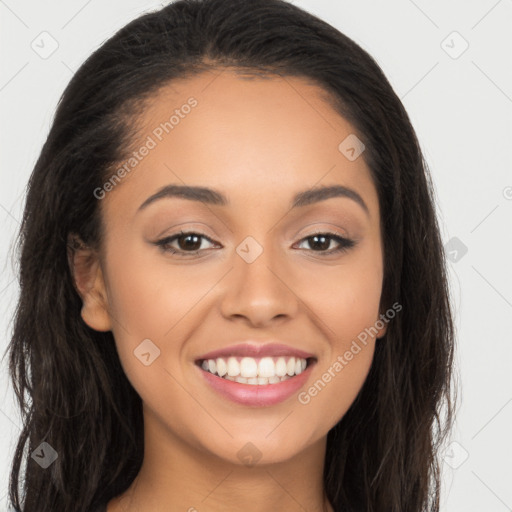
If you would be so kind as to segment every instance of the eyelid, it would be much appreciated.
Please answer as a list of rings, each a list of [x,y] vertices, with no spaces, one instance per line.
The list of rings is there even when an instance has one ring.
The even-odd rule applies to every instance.
[[[169,226],[155,235],[155,239],[167,238],[173,236],[181,231],[186,234],[192,232],[198,234],[200,234],[205,237],[212,237],[216,236],[206,223],[185,221],[180,223]],[[205,229],[213,233],[212,235],[208,235],[204,233]],[[169,236],[164,234],[170,232],[172,233]],[[183,228],[184,224],[187,228]],[[174,231],[179,229],[180,231]]]
[[[317,221],[304,225],[298,230],[294,234],[291,239],[295,239],[299,237],[310,236],[316,233],[325,233],[329,232],[338,236],[345,238],[351,238],[347,230],[341,227],[330,222],[319,222]],[[301,235],[302,231],[306,234]],[[313,230],[312,232],[309,230]]]

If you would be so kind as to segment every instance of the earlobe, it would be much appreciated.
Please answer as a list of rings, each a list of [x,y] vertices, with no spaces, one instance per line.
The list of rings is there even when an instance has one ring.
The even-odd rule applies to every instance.
[[[109,312],[108,314],[109,307],[103,274],[97,252],[93,249],[88,247],[75,235],[69,235],[68,240],[68,261],[75,288],[82,300],[82,304],[81,314],[83,321],[91,328],[95,330],[105,332],[111,330],[111,322]]]
[[[96,279],[93,287],[82,297],[83,303],[81,311],[81,315],[84,322],[91,328],[97,331],[107,332],[112,329],[110,317],[108,310],[108,303],[106,296],[101,268],[97,265]]]
[[[383,328],[379,330],[378,334],[377,335],[377,339],[380,339],[384,337],[387,331],[387,324],[385,324]]]
[[[387,332],[387,330],[388,322],[382,319],[383,316],[386,316],[384,315],[380,315],[378,320],[377,320],[375,325],[384,325],[380,329],[377,327],[379,329],[376,338],[379,339],[383,338]]]

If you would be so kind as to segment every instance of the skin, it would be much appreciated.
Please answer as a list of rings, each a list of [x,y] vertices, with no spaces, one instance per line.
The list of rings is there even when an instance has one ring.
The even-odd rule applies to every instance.
[[[334,510],[324,497],[322,477],[327,432],[343,417],[364,383],[373,358],[375,339],[385,335],[385,327],[307,404],[300,404],[296,395],[277,405],[257,408],[237,404],[219,395],[200,378],[193,362],[203,353],[249,339],[264,341],[273,339],[315,354],[317,361],[305,391],[348,349],[359,334],[378,320],[383,274],[383,259],[378,198],[369,170],[362,157],[350,162],[338,149],[339,143],[356,130],[325,101],[322,89],[300,78],[243,78],[227,68],[215,75],[207,73],[176,81],[159,92],[139,120],[138,148],[156,127],[192,96],[199,102],[100,203],[106,236],[99,254],[85,248],[73,254],[72,267],[83,302],[82,320],[98,331],[112,330],[123,369],[143,401],[145,448],[143,467],[127,491],[109,502],[107,512],[149,510],[156,512],[172,510],[207,512],[243,510],[249,512],[265,510],[314,511]],[[181,198],[163,198],[138,211],[139,206],[160,188],[173,183],[211,187],[228,196],[231,204],[219,207]],[[318,185],[346,185],[361,194],[370,214],[351,198],[335,197],[300,208],[289,209],[293,194]],[[203,234],[200,255],[172,255],[152,243],[181,230]],[[318,250],[310,237],[316,232],[330,231],[358,242],[345,252],[323,255],[339,245],[334,239]],[[249,235],[261,245],[263,253],[250,265],[236,253],[236,247]],[[133,353],[143,339],[149,339],[160,349],[160,356],[146,367]],[[249,441],[261,452],[261,460],[249,468],[236,455]],[[187,239],[171,243],[173,248],[187,251]]]

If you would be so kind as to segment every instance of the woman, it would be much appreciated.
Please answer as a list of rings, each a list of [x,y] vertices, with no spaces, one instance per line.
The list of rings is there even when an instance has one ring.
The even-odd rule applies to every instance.
[[[443,252],[435,213],[433,187],[413,128],[402,105],[375,61],[355,43],[325,22],[282,0],[181,0],[134,20],[106,42],[82,65],[63,94],[51,129],[30,180],[20,237],[21,291],[10,349],[10,371],[25,421],[11,472],[10,498],[16,510],[31,511],[295,510],[328,511],[439,511],[440,479],[437,451],[452,422],[451,379],[454,335]],[[22,492],[17,491],[26,443],[29,450]]]

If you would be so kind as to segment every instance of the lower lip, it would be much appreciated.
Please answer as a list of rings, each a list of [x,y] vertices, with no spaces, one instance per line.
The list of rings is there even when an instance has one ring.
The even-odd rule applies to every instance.
[[[204,370],[196,365],[198,369],[204,377],[206,381],[215,391],[234,402],[244,405],[261,407],[274,405],[283,402],[297,392],[306,382],[310,375],[315,362],[313,360],[303,372],[279,383],[263,385],[254,385],[239,383],[222,378]]]

